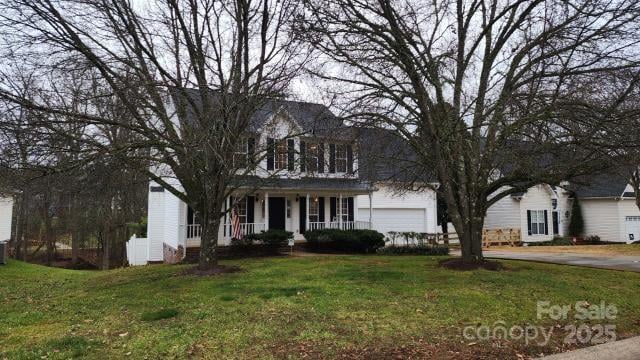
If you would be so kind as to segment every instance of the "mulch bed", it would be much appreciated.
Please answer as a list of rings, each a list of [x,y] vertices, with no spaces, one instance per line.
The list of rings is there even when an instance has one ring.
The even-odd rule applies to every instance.
[[[241,272],[244,270],[238,266],[226,265],[219,265],[211,269],[204,270],[200,270],[197,266],[186,269],[183,273],[185,275],[210,276],[213,276],[226,274],[231,273]]]
[[[459,258],[450,259],[439,261],[439,266],[447,269],[463,271],[467,271],[479,269],[484,269],[494,271],[500,271],[505,269],[504,265],[501,262],[484,260],[471,262],[466,262]]]

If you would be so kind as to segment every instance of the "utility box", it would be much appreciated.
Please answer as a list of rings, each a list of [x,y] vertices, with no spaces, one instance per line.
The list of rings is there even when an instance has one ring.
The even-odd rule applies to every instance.
[[[0,264],[6,264],[8,256],[8,244],[5,242],[0,242]]]

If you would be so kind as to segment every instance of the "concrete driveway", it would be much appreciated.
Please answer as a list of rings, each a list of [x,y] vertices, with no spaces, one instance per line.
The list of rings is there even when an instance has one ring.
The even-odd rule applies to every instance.
[[[569,265],[590,267],[608,269],[640,272],[640,256],[601,255],[588,254],[536,252],[529,251],[525,252],[519,252],[515,249],[506,251],[494,250],[483,250],[484,257],[492,258],[535,261]]]

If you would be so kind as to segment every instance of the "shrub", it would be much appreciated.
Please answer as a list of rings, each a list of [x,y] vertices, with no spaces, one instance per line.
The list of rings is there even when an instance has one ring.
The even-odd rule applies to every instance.
[[[381,255],[429,255],[434,256],[449,255],[449,248],[445,246],[437,246],[421,245],[419,246],[388,246],[377,249],[377,253]]]
[[[527,243],[527,246],[567,246],[574,245],[572,238],[568,237],[562,237],[556,236],[552,240],[548,241],[536,242],[531,242]]]
[[[592,245],[602,244],[604,242],[602,242],[600,237],[596,235],[591,235],[589,236],[588,236],[580,243]]]
[[[289,239],[293,239],[293,233],[289,231],[282,230],[276,229],[271,229],[257,234],[250,234],[245,237],[248,241],[258,241],[268,247],[273,248],[279,248],[286,245]]]
[[[359,253],[370,253],[385,245],[384,235],[374,230],[350,230],[328,229],[309,231],[304,234],[311,250],[320,251],[335,251]]]
[[[578,237],[582,235],[584,231],[584,222],[583,218],[580,204],[577,196],[573,198],[572,207],[570,218],[569,228],[568,230],[570,235],[574,237]]]

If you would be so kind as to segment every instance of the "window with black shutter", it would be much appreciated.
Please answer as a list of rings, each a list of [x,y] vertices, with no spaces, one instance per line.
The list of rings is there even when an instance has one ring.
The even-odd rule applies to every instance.
[[[335,173],[336,171],[336,145],[334,144],[329,144],[329,173]]]
[[[294,140],[292,139],[288,139],[287,142],[287,156],[288,164],[287,168],[290,172],[295,170],[294,154],[295,154],[294,144]]]
[[[273,138],[267,138],[267,170],[274,170],[274,165],[275,161],[274,156],[275,158],[275,142]]]

